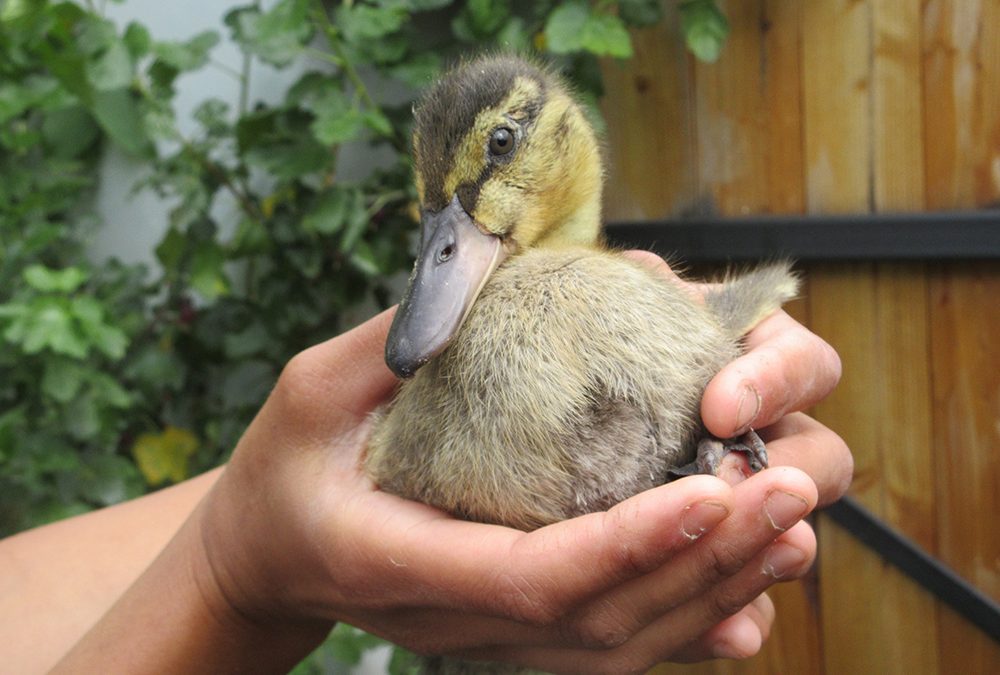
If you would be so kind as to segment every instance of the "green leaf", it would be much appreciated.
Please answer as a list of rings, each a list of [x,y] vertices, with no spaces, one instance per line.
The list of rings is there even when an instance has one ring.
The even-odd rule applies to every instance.
[[[325,145],[336,145],[355,139],[363,127],[366,120],[360,112],[340,89],[329,89],[324,95],[312,103],[310,108],[316,117],[310,128],[316,140]]]
[[[148,54],[152,46],[152,39],[148,30],[145,26],[135,22],[128,23],[123,39],[133,60],[137,60]]]
[[[39,3],[30,0],[5,0],[0,11],[0,22],[9,23],[14,21],[28,14],[32,6]]]
[[[222,380],[222,405],[225,410],[230,411],[241,408],[255,408],[261,405],[274,385],[276,374],[272,365],[264,361],[252,360],[230,365]]]
[[[108,357],[114,360],[121,359],[125,354],[129,341],[125,333],[117,327],[106,323],[104,305],[95,298],[88,296],[83,296],[72,299],[70,310],[80,327],[84,336],[88,338],[91,345]]]
[[[87,62],[85,67],[88,79],[95,89],[102,91],[107,91],[129,87],[132,81],[134,67],[131,55],[128,48],[124,42],[116,39],[96,58]]]
[[[188,461],[198,448],[199,444],[196,436],[188,430],[168,425],[161,433],[147,433],[138,437],[132,448],[132,454],[142,474],[150,486],[160,485],[168,479],[176,483],[188,478]]]
[[[115,408],[120,410],[129,408],[133,402],[132,396],[116,380],[106,373],[98,372],[93,374],[90,378],[93,394],[98,401],[105,407]]]
[[[66,403],[73,399],[78,394],[84,383],[86,374],[82,366],[76,362],[61,358],[51,358],[46,360],[40,388],[48,396],[61,403]]]
[[[230,243],[232,254],[241,255],[262,254],[269,251],[271,242],[267,230],[259,220],[250,218],[242,218]]]
[[[350,5],[344,4],[337,8],[336,15],[336,22],[343,32],[348,41],[356,44],[371,40],[378,40],[400,29],[407,18],[406,8],[402,4],[394,3],[377,6],[355,3]]]
[[[235,361],[245,359],[251,356],[265,353],[268,346],[272,343],[274,338],[261,322],[254,320],[242,331],[227,333],[223,339],[224,352],[227,358]]]
[[[48,145],[56,156],[62,158],[76,158],[94,146],[99,137],[100,131],[92,116],[81,106],[72,107],[60,108],[46,112],[42,126],[42,135]]]
[[[87,391],[72,399],[67,405],[65,410],[66,422],[66,430],[70,436],[79,441],[87,441],[95,439],[101,431],[101,418],[99,405],[92,391]]]
[[[532,47],[531,37],[527,29],[524,19],[520,17],[512,17],[504,26],[497,35],[496,41],[503,49],[518,53],[527,53]]]
[[[92,56],[106,49],[114,42],[118,40],[117,29],[113,22],[93,14],[87,13],[81,16],[80,25],[76,38],[76,45],[84,54]]]
[[[417,12],[430,11],[442,8],[452,4],[453,0],[409,0],[408,5],[411,10]]]
[[[546,22],[544,32],[547,50],[557,54],[570,53],[582,49],[581,34],[590,16],[590,10],[585,1],[574,1],[562,4],[550,14]]]
[[[169,273],[178,271],[186,248],[186,238],[177,228],[171,227],[157,246],[155,252],[157,259]]]
[[[65,299],[44,297],[33,300],[30,304],[22,306],[4,332],[5,340],[19,345],[25,354],[36,354],[47,348],[58,353],[81,359],[86,356],[88,346],[76,333],[72,318],[65,303]]]
[[[148,155],[152,148],[144,127],[142,114],[130,90],[124,88],[107,91],[98,91],[93,94],[92,111],[98,123],[123,150],[134,155]]]
[[[610,56],[618,58],[627,58],[633,55],[630,36],[621,19],[615,15],[602,13],[597,13],[589,16],[583,27],[580,39],[583,48],[598,56]]]
[[[105,506],[120,502],[130,497],[129,480],[136,475],[135,466],[125,458],[115,455],[97,455],[88,458],[76,472],[77,490],[87,500]]]
[[[341,238],[340,249],[343,253],[352,251],[363,233],[367,230],[370,220],[365,204],[363,194],[359,191],[354,191],[353,198],[348,213],[344,231]]]
[[[357,269],[364,274],[370,277],[377,277],[383,272],[371,246],[365,240],[359,240],[355,246],[350,256],[350,263]]]
[[[209,134],[216,135],[221,135],[227,132],[229,128],[227,117],[229,110],[229,104],[221,99],[209,98],[197,107],[193,112],[193,116],[206,130]]]
[[[415,88],[427,87],[441,72],[441,58],[434,52],[423,52],[412,55],[399,63],[390,67],[388,72],[391,77],[405,84]]]
[[[89,275],[86,271],[78,267],[68,267],[61,270],[54,270],[38,264],[30,266],[24,270],[23,277],[29,286],[38,291],[56,293],[71,293],[76,290],[87,281]]]
[[[302,223],[303,230],[307,232],[313,232],[324,235],[334,234],[343,228],[349,212],[353,205],[354,196],[352,192],[335,187],[322,195],[313,209],[303,218]]]
[[[702,61],[713,62],[718,59],[730,29],[729,22],[718,8],[714,0],[687,0],[680,5],[682,31],[689,50]]]
[[[263,61],[279,67],[286,66],[299,56],[313,34],[312,25],[308,18],[308,0],[279,0],[266,14],[254,7],[239,8],[226,15],[225,22],[232,30],[234,39],[244,50],[259,57]]]
[[[153,54],[161,61],[180,72],[196,70],[207,64],[209,60],[209,53],[220,41],[219,35],[214,31],[207,30],[184,42],[156,42],[152,48]]]
[[[394,130],[391,122],[380,109],[368,109],[363,114],[364,123],[371,129],[378,134],[384,137],[392,137]]]
[[[465,7],[470,25],[475,32],[484,35],[492,34],[505,23],[510,14],[510,0],[468,0]]]
[[[210,302],[229,292],[229,283],[223,269],[225,258],[223,250],[214,242],[198,245],[193,254],[191,264],[191,286],[206,300]]]
[[[162,345],[146,345],[138,354],[126,369],[125,376],[132,380],[138,380],[141,384],[149,386],[162,387],[178,392],[184,384],[185,364],[173,351],[169,351]]]
[[[662,0],[619,0],[618,5],[619,11],[619,15],[627,24],[640,27],[648,26],[659,22],[663,16]]]

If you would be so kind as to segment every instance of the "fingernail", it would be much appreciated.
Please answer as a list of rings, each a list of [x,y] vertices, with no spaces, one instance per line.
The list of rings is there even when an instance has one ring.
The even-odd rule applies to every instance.
[[[682,532],[689,540],[696,540],[717,525],[729,515],[730,511],[726,505],[720,502],[706,500],[689,505],[685,507],[682,516]]]
[[[712,645],[712,657],[718,659],[737,659],[744,655],[734,647],[735,646],[726,641],[719,641]]]
[[[776,530],[785,531],[804,517],[809,511],[809,505],[806,499],[798,495],[780,490],[773,490],[765,499],[764,512],[771,524]]]
[[[801,550],[783,543],[778,543],[771,546],[766,553],[762,568],[763,573],[775,579],[780,579],[801,568],[807,556]]]
[[[736,430],[733,436],[738,436],[748,431],[760,412],[762,407],[762,399],[760,395],[750,383],[744,386],[738,402],[736,418]]]

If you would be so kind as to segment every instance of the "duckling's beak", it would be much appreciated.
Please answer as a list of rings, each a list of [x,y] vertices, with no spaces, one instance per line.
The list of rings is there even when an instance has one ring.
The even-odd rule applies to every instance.
[[[489,276],[506,256],[500,236],[482,231],[461,205],[457,196],[443,209],[437,213],[425,212],[422,218],[422,243],[408,287],[400,304],[389,332],[385,352],[386,363],[398,377],[409,378],[429,360],[444,350],[461,326]]]

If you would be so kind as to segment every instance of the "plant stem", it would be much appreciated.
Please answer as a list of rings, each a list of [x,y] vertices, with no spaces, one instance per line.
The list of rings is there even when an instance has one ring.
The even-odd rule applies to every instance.
[[[314,0],[314,13],[332,51],[337,60],[333,62],[338,64],[351,82],[364,103],[370,109],[379,109],[378,105],[371,96],[368,89],[351,62],[347,59],[342,47],[338,29],[331,21],[321,0]]]
[[[375,198],[367,211],[369,219],[377,213],[389,203],[396,200],[403,199],[407,196],[406,192],[402,190],[397,190],[380,194],[376,199]]]

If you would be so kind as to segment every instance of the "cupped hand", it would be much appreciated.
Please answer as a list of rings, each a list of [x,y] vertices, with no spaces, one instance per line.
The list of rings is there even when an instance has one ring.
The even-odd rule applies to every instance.
[[[448,653],[476,659],[511,661],[556,672],[634,672],[663,660],[754,654],[769,631],[774,611],[763,592],[777,581],[798,577],[808,569],[816,551],[813,532],[801,519],[818,503],[814,478],[790,466],[768,469],[733,487],[715,477],[695,476],[640,494],[603,513],[595,513],[527,533],[496,526],[458,521],[435,509],[382,492],[364,475],[360,462],[370,428],[370,413],[390,396],[397,382],[382,361],[382,347],[391,317],[389,311],[350,332],[298,355],[286,368],[270,398],[243,437],[223,475],[194,515],[212,578],[208,586],[236,620],[259,626],[308,626],[322,631],[341,619],[422,653]],[[794,447],[788,444],[788,464],[795,464]]]
[[[841,377],[841,363],[835,349],[780,309],[759,323],[745,338],[746,353],[723,368],[709,383],[703,396],[701,408],[702,419],[709,432],[720,438],[737,437],[753,429],[766,441],[770,466],[794,466],[805,471],[817,484],[820,506],[834,502],[846,492],[853,474],[853,459],[845,443],[831,430],[801,412],[829,396]],[[627,256],[689,289],[699,298],[709,285],[682,281],[665,261],[651,251],[626,251]],[[723,466],[720,476],[732,484],[744,479],[736,465]],[[731,475],[724,474],[726,468],[735,472]]]

